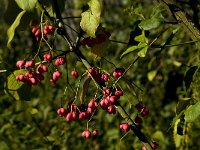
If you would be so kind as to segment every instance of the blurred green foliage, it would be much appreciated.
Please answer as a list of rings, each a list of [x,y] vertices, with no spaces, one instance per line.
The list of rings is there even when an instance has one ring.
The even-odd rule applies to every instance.
[[[199,51],[195,43],[175,45],[191,41],[191,39],[181,26],[175,22],[173,17],[165,7],[156,1],[122,0],[102,0],[102,8],[101,23],[111,34],[109,46],[105,48],[105,58],[111,62],[114,62],[117,67],[123,67],[127,68],[137,57],[138,51],[134,51],[124,56],[120,59],[121,54],[137,41],[132,38],[141,34],[136,32],[137,28],[134,24],[139,20],[139,26],[145,30],[145,35],[152,44],[148,49],[146,57],[140,59],[130,68],[125,77],[128,81],[120,80],[119,83],[124,91],[124,96],[119,100],[133,119],[136,115],[136,110],[134,106],[141,99],[150,111],[150,116],[144,119],[141,129],[149,138],[158,142],[161,150],[175,149],[186,150],[196,150],[200,148],[199,138],[200,120],[199,116],[191,123],[186,123],[183,114],[187,107],[198,102],[200,97],[199,91],[200,82],[199,69],[192,76],[192,81],[187,91],[184,82],[184,76],[189,69],[194,66],[199,66]],[[91,129],[95,128],[99,131],[99,135],[95,138],[89,139],[82,139],[81,134],[86,128],[87,121],[66,122],[65,119],[58,117],[56,111],[60,107],[61,99],[64,104],[74,99],[75,94],[70,88],[66,79],[68,74],[70,84],[75,91],[79,83],[70,77],[70,71],[75,67],[81,75],[85,70],[83,66],[72,53],[67,56],[67,67],[62,67],[63,77],[54,87],[46,80],[37,86],[32,87],[31,92],[25,94],[31,95],[30,101],[16,101],[4,93],[4,83],[9,75],[16,69],[15,64],[18,59],[29,58],[35,53],[31,35],[31,28],[27,27],[26,31],[16,31],[15,35],[11,48],[7,48],[7,30],[9,26],[7,20],[3,15],[6,11],[8,4],[7,0],[1,0],[0,5],[0,70],[4,70],[0,74],[0,150],[43,150],[50,149],[54,150],[89,149],[95,150],[104,149],[108,150],[119,149],[132,150],[130,149],[140,150],[143,144],[130,132],[125,136],[119,129],[119,124],[123,121],[119,114],[111,115],[100,109],[89,123]],[[76,0],[66,2],[62,17],[80,16],[81,10],[85,2]],[[89,51],[81,50],[86,54],[89,61],[112,74],[114,67],[102,58],[100,65],[98,60],[92,58],[95,56]],[[76,34],[68,26],[72,26],[75,30],[79,30],[80,19],[74,19],[70,18],[64,20],[71,37],[76,37]],[[89,91],[86,96],[85,100],[88,101],[94,96],[95,87],[90,84]],[[177,3],[190,15],[194,15],[190,5]],[[68,48],[64,42],[57,40],[57,49],[65,50]],[[185,134],[181,136],[177,134],[177,129],[184,130]],[[114,41],[122,41],[129,44],[121,44]],[[137,34],[131,36],[131,32]]]

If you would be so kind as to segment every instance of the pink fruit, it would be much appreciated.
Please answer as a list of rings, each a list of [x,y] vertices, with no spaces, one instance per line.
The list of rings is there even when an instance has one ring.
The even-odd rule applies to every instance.
[[[78,78],[79,76],[78,71],[74,70],[71,72],[71,74],[74,78]]]
[[[109,98],[110,104],[112,104],[113,105],[117,102],[118,98],[117,96],[110,96]]]
[[[93,108],[91,109],[96,109],[98,107],[98,103],[93,99],[88,103],[88,107]]]
[[[98,135],[98,131],[97,130],[93,130],[92,134],[93,132],[93,136],[97,136]]]
[[[16,62],[16,66],[19,68],[23,68],[25,65],[25,61],[24,60],[20,60]]]
[[[120,124],[120,129],[126,132],[128,132],[130,129],[130,127],[128,123],[124,123]]]
[[[57,114],[62,117],[65,116],[67,111],[65,111],[67,110],[62,107],[60,107],[59,109],[58,107]]]
[[[87,139],[91,137],[91,133],[88,129],[83,132],[82,133],[82,137]]]
[[[49,54],[44,54],[43,57],[45,61],[51,62],[52,60],[52,54],[48,53]]]
[[[116,112],[116,110],[114,106],[112,105],[108,106],[107,109],[108,113],[113,114],[117,113]]]
[[[59,71],[55,71],[53,74],[52,79],[55,81],[62,76],[62,73]]]
[[[35,67],[35,62],[32,60],[30,60],[25,63],[25,68],[31,68]]]
[[[64,57],[58,57],[55,61],[55,65],[58,66],[65,64],[66,61]]]
[[[119,90],[115,91],[115,96],[119,96],[117,97],[123,96],[123,91],[122,90]]]

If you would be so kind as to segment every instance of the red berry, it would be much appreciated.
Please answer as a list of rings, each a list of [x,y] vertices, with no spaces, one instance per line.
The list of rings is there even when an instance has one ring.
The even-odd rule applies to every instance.
[[[135,123],[140,124],[142,124],[143,121],[142,118],[141,118],[138,116],[136,116],[135,121],[134,119]]]
[[[141,116],[144,117],[148,116],[149,114],[149,109],[146,107],[144,107],[141,112]]]
[[[100,101],[100,105],[102,109],[107,109],[107,108],[110,104],[109,100],[106,98],[105,98]]]
[[[91,137],[91,133],[88,129],[83,132],[82,133],[82,137],[87,139]]]
[[[72,120],[74,120],[74,121],[78,119],[79,116],[78,113],[74,112],[72,114]]]
[[[58,66],[65,64],[66,61],[64,57],[58,57],[55,61],[55,65]]]
[[[41,34],[41,30],[38,26],[38,28],[36,28],[34,35],[35,33],[35,37],[39,37]],[[32,30],[32,32],[33,32],[33,31]]]
[[[117,102],[118,98],[117,96],[110,96],[109,98],[110,104],[112,104],[113,105]]]
[[[88,107],[93,108],[91,109],[96,109],[98,107],[98,103],[93,99],[88,103]]]
[[[65,110],[62,106],[61,108],[58,108],[57,113],[58,115],[62,117],[66,115],[67,112],[66,109]]]
[[[104,82],[108,82],[109,78],[109,75],[107,74],[103,74],[102,73],[101,78]]]
[[[49,54],[44,54],[43,57],[45,61],[51,62],[52,60],[52,54],[48,53]]]
[[[116,110],[114,106],[112,105],[108,106],[107,109],[108,113],[113,114],[117,113],[116,112]]]
[[[98,131],[97,130],[93,130],[93,136],[97,136],[98,135]]]
[[[48,67],[42,64],[40,64],[37,68],[37,72],[41,74],[45,72],[48,72]]]
[[[66,116],[65,119],[68,121],[72,121],[73,119],[73,112],[69,112]]]
[[[78,78],[79,76],[78,71],[74,70],[71,72],[71,74],[74,78]]]
[[[111,94],[111,90],[109,88],[105,88],[103,89],[103,93],[105,96],[109,96]]]
[[[137,108],[138,112],[141,112],[144,107],[145,107],[143,103],[141,102],[140,102],[134,106],[136,107],[134,108]]]
[[[25,63],[25,68],[33,68],[35,66],[35,62],[32,60],[28,61]]]
[[[88,107],[87,110],[87,115],[90,116],[93,114],[94,110],[92,108]]]
[[[87,113],[85,112],[80,112],[79,115],[79,119],[82,120],[86,119],[87,117]]]
[[[39,27],[35,27],[33,29],[32,27],[32,32],[35,36],[36,31],[40,28]]]
[[[55,81],[62,76],[62,73],[59,71],[55,71],[53,74],[52,80],[53,79]]]
[[[122,90],[119,90],[115,91],[115,96],[119,96],[117,97],[123,96],[123,91]]]
[[[20,60],[16,62],[16,66],[19,68],[23,68],[25,65],[25,61],[24,60]]]
[[[120,124],[120,129],[126,132],[128,132],[130,129],[130,127],[128,123],[124,123]]]
[[[29,78],[28,79],[28,84],[32,85],[36,85],[38,83],[36,79],[33,77]]]
[[[16,76],[16,80],[21,81],[25,80],[24,79],[24,75],[22,74],[20,74]]]
[[[125,71],[125,69],[123,68],[116,68],[113,73],[113,77],[116,78],[118,78],[122,76]]]

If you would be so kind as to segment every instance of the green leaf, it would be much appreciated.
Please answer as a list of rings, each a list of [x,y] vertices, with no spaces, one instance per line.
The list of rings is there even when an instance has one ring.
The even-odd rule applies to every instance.
[[[193,81],[193,77],[198,68],[198,66],[192,66],[186,73],[185,78],[184,76],[185,87],[186,85],[186,90],[188,90],[190,86],[192,81]]]
[[[15,33],[15,29],[19,26],[20,22],[20,21],[22,17],[26,12],[24,9],[23,11],[19,13],[12,25],[10,27],[7,32],[8,38],[7,46],[9,47],[11,42],[13,38]]]
[[[150,18],[152,19],[147,19],[142,21],[139,25],[140,28],[144,30],[150,30],[158,27],[162,22],[162,20],[158,18]]]
[[[186,122],[192,122],[200,116],[200,101],[195,104],[188,107],[185,112],[185,118]]]
[[[12,73],[12,74],[7,77],[7,79],[4,84],[4,90],[6,94],[7,94],[16,100],[29,100],[30,96],[30,86],[27,85],[22,82],[16,80],[16,76],[20,74],[22,74],[26,72],[26,70],[17,70]]]
[[[141,52],[138,52],[138,56],[141,57],[145,57],[148,49],[149,48],[148,45],[144,47],[139,51]]]
[[[176,108],[176,114],[179,114],[183,111],[188,107],[189,104],[190,106],[190,101],[189,100],[185,101],[182,100],[178,101]]]
[[[98,27],[100,22],[101,6],[100,1],[98,0],[91,0],[88,2],[89,8],[89,9],[81,14],[82,18],[80,24],[80,25],[84,32],[85,31],[89,36],[94,37],[95,37],[95,33]]]
[[[129,47],[126,51],[124,51],[120,57],[121,58],[125,55],[138,49],[138,46],[133,46]]]
[[[157,70],[153,70],[149,72],[148,72],[147,76],[149,81],[152,81],[156,75],[157,74]]]
[[[154,7],[152,12],[150,16],[152,18],[156,18],[164,20],[164,18],[162,14],[162,11],[165,11],[165,9],[163,9],[163,5],[161,4],[159,4]]]
[[[180,147],[181,145],[182,139],[183,141],[183,136],[182,136],[178,134],[177,133],[178,123],[179,125],[180,119],[177,119],[175,123],[173,133],[173,137],[176,148]]]
[[[55,3],[57,3],[58,7],[60,12],[63,12],[65,7],[65,0],[57,0],[59,1],[51,0],[43,0],[39,2],[45,7],[45,8],[48,13],[51,17],[55,17],[56,18],[60,16],[56,16],[56,12]]]
[[[138,36],[135,37],[134,40],[139,42],[142,43],[146,43],[147,45],[148,41],[148,38],[146,38],[145,33],[145,32],[146,31],[142,30],[142,34]]]
[[[80,96],[80,100],[82,104],[84,101],[84,99],[87,93],[91,79],[92,78],[86,78],[86,79],[83,84],[82,90]]]
[[[22,10],[29,11],[33,11],[36,5],[37,1],[38,0],[15,0],[15,1]]]

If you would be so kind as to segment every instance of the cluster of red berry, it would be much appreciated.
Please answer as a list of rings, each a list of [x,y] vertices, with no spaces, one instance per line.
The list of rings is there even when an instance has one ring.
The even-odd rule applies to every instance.
[[[43,63],[40,64],[36,67],[34,60],[24,61],[25,60],[20,60],[16,62],[16,66],[21,69],[27,69],[27,72],[24,74],[20,74],[16,76],[16,80],[21,81],[28,84],[29,85],[36,85],[42,80],[44,80],[44,75],[42,75],[46,72],[48,72],[48,67]],[[56,69],[56,71],[54,71],[50,80],[54,85],[58,79],[62,76],[62,73]],[[55,60],[54,65],[57,67],[66,63],[66,59],[63,57],[59,57]],[[52,54],[48,53],[49,54],[44,54],[43,57],[44,61],[48,62],[46,63],[52,62]]]
[[[89,37],[85,38],[81,41],[81,45],[86,46],[86,45],[90,47],[94,47],[92,46],[97,45],[105,42],[111,35],[109,32],[106,31],[96,36],[96,38],[91,38]]]
[[[35,27],[32,28],[32,33],[33,33],[36,39],[36,41],[39,41],[41,38],[41,27],[36,24],[38,23],[35,23],[31,25]],[[55,26],[51,25],[45,25],[43,31],[43,38],[47,39],[47,35],[51,35],[55,30]]]

